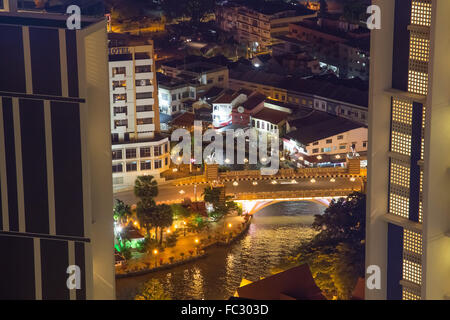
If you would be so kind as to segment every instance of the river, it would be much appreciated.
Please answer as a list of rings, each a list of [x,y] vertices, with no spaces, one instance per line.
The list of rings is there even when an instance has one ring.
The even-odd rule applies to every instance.
[[[157,272],[137,277],[117,279],[116,284],[117,299],[132,299],[142,283],[152,278],[158,279],[173,299],[206,299],[227,299],[232,296],[243,278],[253,281],[270,275],[272,269],[276,267],[288,256],[295,252],[301,243],[310,240],[314,233],[310,226],[313,221],[315,214],[321,214],[325,208],[321,205],[309,202],[282,202],[267,207],[255,214],[249,229],[247,233],[229,247],[211,249],[206,258],[165,271]]]

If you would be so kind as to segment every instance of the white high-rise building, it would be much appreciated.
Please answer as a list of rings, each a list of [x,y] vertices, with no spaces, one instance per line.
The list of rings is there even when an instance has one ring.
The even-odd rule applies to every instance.
[[[160,173],[168,169],[170,165],[169,151],[170,147],[168,137],[163,137],[160,133],[160,127],[158,98],[153,49],[153,43],[142,45],[115,46],[119,42],[110,40],[109,61],[110,94],[111,116],[112,157],[113,183],[115,189],[133,186],[137,175],[153,175],[156,179],[160,178]]]

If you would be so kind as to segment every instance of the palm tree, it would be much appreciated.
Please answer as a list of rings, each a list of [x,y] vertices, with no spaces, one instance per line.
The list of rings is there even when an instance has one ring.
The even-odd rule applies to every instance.
[[[160,229],[160,244],[162,244],[163,236],[163,229],[169,227],[173,224],[173,214],[172,209],[169,205],[165,204],[157,205],[158,219],[157,223]]]
[[[114,219],[117,221],[121,224],[125,223],[131,215],[131,210],[130,206],[126,204],[122,201],[120,199],[116,199],[113,211],[114,213]]]
[[[139,221],[142,227],[146,229],[148,235],[150,235],[150,230],[155,227],[155,239],[157,236],[157,221],[158,221],[156,213],[156,207],[153,205],[148,205],[145,203],[141,201],[140,200],[137,204],[136,213]]]
[[[135,182],[134,191],[135,196],[139,198],[144,205],[144,206],[149,207],[156,205],[154,199],[158,194],[158,189],[157,182],[152,175],[146,176],[138,176]]]

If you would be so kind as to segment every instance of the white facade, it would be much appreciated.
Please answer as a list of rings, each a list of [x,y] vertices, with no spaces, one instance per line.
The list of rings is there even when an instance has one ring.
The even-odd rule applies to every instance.
[[[158,180],[160,173],[167,170],[170,165],[170,158],[169,154],[170,148],[169,138],[165,138],[160,140],[148,142],[141,142],[113,145],[112,149],[113,183],[116,188],[130,186],[134,185],[135,179],[141,175],[152,175]]]
[[[340,134],[328,137],[311,143],[306,146],[306,152],[308,155],[329,154],[338,154],[352,152],[363,152],[367,151],[368,145],[368,128],[358,128],[351,130],[347,131]]]
[[[240,104],[244,103],[247,99],[247,95],[243,94],[236,94],[227,101],[222,102],[218,103],[213,102],[213,126],[216,128],[222,127],[228,125],[232,122],[232,109]],[[221,96],[216,100],[221,102]]]
[[[133,186],[137,176],[143,174],[150,174],[159,179],[159,174],[168,168],[170,163],[168,139],[159,136],[160,126],[157,88],[153,55],[153,44],[133,47],[116,47],[110,48],[109,72],[110,80],[111,130],[113,158],[113,185],[115,189]],[[150,150],[150,155],[141,157],[140,150],[145,148]],[[162,152],[155,156],[154,149],[162,145]],[[127,150],[134,150],[134,156],[127,157]],[[150,166],[143,164],[143,161],[151,161]],[[122,151],[122,157],[117,156]],[[121,57],[127,57],[123,61]],[[162,160],[161,165],[158,160]]]
[[[186,84],[186,85],[174,87],[172,88],[160,85],[158,89],[159,108],[161,113],[172,115],[185,110],[184,102],[191,99],[196,101],[196,87]]]

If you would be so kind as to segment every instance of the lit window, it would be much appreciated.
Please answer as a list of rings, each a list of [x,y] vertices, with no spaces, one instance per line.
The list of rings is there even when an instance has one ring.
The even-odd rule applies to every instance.
[[[405,300],[421,300],[421,297],[419,293],[414,291],[407,288],[403,288],[402,293],[402,299]]]
[[[397,215],[408,219],[409,217],[409,198],[392,193],[390,195],[389,210],[391,214]]]
[[[419,233],[405,229],[404,228],[403,245],[404,250],[418,255],[422,255],[422,235]]]
[[[411,136],[406,134],[394,131],[392,131],[391,151],[403,154],[409,156],[410,156],[411,148]]]
[[[392,160],[391,164],[390,177],[390,183],[398,185],[402,187],[409,188],[410,186],[410,169],[408,166],[404,165],[397,161],[393,160]]]
[[[418,262],[420,261],[412,261],[408,259],[403,259],[403,279],[417,284],[421,286],[422,274],[422,267],[421,263]]]
[[[413,0],[412,2],[411,23],[411,24],[425,26],[430,26],[431,24],[431,0]]]
[[[428,74],[424,72],[415,71],[413,70],[409,70],[408,87],[408,91],[414,93],[422,95],[427,95],[428,83]]]

